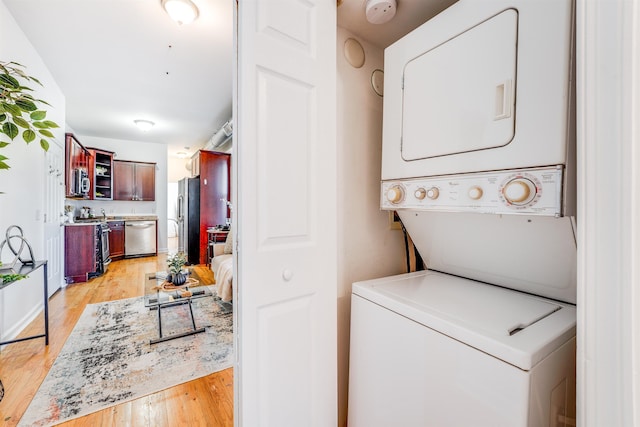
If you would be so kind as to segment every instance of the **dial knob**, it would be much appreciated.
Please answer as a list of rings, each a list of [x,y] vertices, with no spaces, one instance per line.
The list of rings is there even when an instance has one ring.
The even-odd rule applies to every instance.
[[[483,191],[481,187],[477,186],[474,186],[469,189],[468,194],[469,198],[474,199],[472,200],[477,200],[481,198],[483,194]]]
[[[438,198],[439,196],[439,189],[435,187],[433,187],[429,189],[426,194],[428,198],[434,200]]]
[[[523,205],[532,201],[536,194],[536,186],[532,181],[526,178],[518,177],[506,183],[503,189],[503,194],[505,198],[509,203],[517,205]]]
[[[404,188],[400,185],[395,185],[391,186],[387,191],[386,196],[389,201],[394,204],[400,203],[404,198]]]
[[[415,191],[414,195],[417,199],[422,200],[427,196],[427,192],[424,188],[420,188]]]

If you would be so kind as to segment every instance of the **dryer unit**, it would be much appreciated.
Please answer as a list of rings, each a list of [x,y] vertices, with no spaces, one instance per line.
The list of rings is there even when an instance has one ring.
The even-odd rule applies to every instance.
[[[512,213],[523,213],[524,208],[544,203],[545,209],[533,212],[539,215],[573,215],[575,211],[575,125],[574,54],[574,17],[572,0],[546,0],[528,1],[510,0],[466,1],[462,0],[385,49],[385,83],[382,172],[384,208],[407,208],[398,204],[404,197],[419,205],[410,208],[431,209],[431,201],[457,198],[453,188],[440,180],[432,183],[424,178],[483,172],[500,172],[499,176],[489,176],[470,193],[460,196],[476,212],[502,213],[480,205],[490,197]],[[419,186],[425,193],[402,192],[405,179],[423,179]]]

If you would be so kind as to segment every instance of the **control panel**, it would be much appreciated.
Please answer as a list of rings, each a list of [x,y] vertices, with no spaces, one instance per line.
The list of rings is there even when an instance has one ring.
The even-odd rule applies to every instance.
[[[563,170],[562,166],[464,174],[408,179],[383,181],[381,187],[381,208],[387,210],[396,210],[403,209],[504,214],[518,214],[552,216],[562,216],[562,200]]]

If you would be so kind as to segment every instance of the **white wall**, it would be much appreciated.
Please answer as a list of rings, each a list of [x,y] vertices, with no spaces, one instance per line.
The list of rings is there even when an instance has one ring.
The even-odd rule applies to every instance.
[[[76,138],[86,147],[98,148],[114,152],[114,159],[156,163],[156,173],[155,177],[156,189],[154,202],[132,201],[107,201],[85,200],[68,200],[64,203],[76,206],[86,206],[91,207],[96,215],[100,215],[103,208],[107,215],[158,215],[158,252],[167,252],[167,150],[166,145],[136,141],[119,140],[75,134]]]
[[[0,193],[0,241],[4,240],[5,231],[9,225],[19,225],[33,248],[35,258],[44,259],[44,226],[43,221],[45,169],[45,154],[36,140],[28,146],[19,136],[7,147],[0,149],[0,154],[7,156],[11,170],[0,170]],[[0,60],[17,62],[25,66],[27,74],[37,78],[42,82],[43,88],[35,84],[28,85],[35,91],[34,96],[50,103],[47,117],[60,125],[60,129],[54,130],[55,140],[64,148],[65,98],[47,68],[30,43],[26,38],[2,1],[0,1]],[[43,304],[42,295],[43,272],[39,270],[28,278],[17,282],[0,291],[0,339],[7,340],[13,338],[34,317],[39,313]],[[10,260],[8,248],[4,248],[2,258],[5,262]]]
[[[176,183],[180,180],[186,177],[190,177],[190,169],[188,170],[186,166],[190,158],[185,159],[174,157],[169,154],[167,163],[168,165],[168,183]]]
[[[367,42],[358,39],[345,29],[338,27],[337,42],[337,122],[338,162],[338,298],[338,356],[339,426],[346,426],[348,382],[348,369],[351,286],[353,282],[405,272],[404,243],[401,231],[390,229],[388,213],[379,209],[381,166],[382,130],[382,99],[371,89],[371,75],[374,70],[383,68],[383,51]],[[343,47],[347,38],[355,38],[363,45],[366,57],[364,65],[358,69],[352,67],[344,58]]]

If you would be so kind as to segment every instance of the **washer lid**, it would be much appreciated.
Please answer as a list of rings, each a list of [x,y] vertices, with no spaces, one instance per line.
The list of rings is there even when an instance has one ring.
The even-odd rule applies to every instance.
[[[529,370],[560,345],[575,335],[575,307],[554,301],[507,289],[433,271],[423,271],[357,283],[353,287],[353,293],[389,309],[401,315],[525,370]]]

